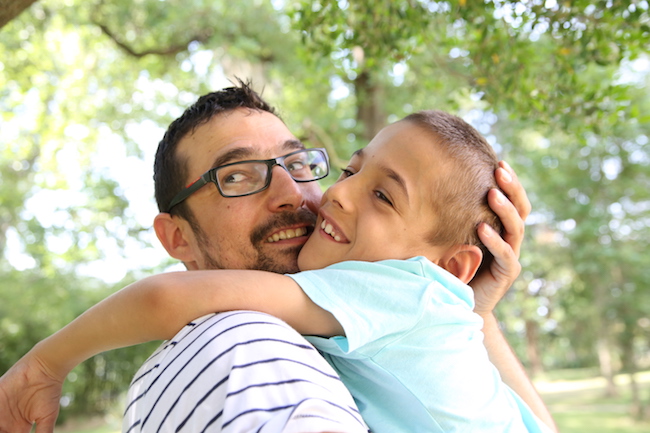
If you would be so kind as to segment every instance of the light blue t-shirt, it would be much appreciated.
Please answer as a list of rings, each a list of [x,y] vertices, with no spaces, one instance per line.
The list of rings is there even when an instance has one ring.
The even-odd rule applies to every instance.
[[[314,302],[334,315],[345,330],[345,335],[331,338],[307,337],[335,369],[355,399],[365,421],[373,432],[541,432],[550,431],[512,390],[501,381],[498,371],[489,361],[483,342],[482,319],[472,311],[474,303],[472,289],[451,274],[422,257],[406,260],[389,260],[378,262],[344,262],[322,269],[290,275]]]

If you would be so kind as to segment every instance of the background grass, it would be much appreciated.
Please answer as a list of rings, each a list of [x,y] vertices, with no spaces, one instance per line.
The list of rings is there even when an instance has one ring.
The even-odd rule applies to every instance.
[[[586,370],[553,371],[543,380],[535,382],[539,391],[554,417],[561,433],[650,433],[650,422],[637,421],[631,414],[631,394],[628,375],[620,375],[616,377],[618,396],[609,397],[605,396],[605,382],[603,378],[596,376],[594,371]],[[650,371],[636,374],[636,380],[639,386],[640,394],[646,405],[650,402]]]

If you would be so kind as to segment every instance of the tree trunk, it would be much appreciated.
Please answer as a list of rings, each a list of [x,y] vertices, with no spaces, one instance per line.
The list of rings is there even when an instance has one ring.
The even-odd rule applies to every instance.
[[[638,385],[635,374],[638,370],[637,361],[634,348],[635,336],[636,320],[635,316],[625,304],[621,309],[619,313],[622,318],[625,326],[618,339],[622,354],[622,362],[623,370],[629,375],[631,396],[630,411],[631,415],[636,419],[643,419],[643,408]]]
[[[596,345],[597,354],[598,356],[601,375],[605,378],[606,384],[605,395],[612,398],[618,394],[614,379],[614,366],[613,364],[610,337],[610,323],[608,323],[606,314],[609,303],[608,290],[605,286],[598,281],[594,281],[593,286],[595,313],[593,319],[598,330]]]
[[[37,0],[0,0],[0,29],[6,24],[19,15],[22,11],[26,9]]]
[[[365,143],[369,142],[386,124],[386,116],[383,109],[383,89],[374,81],[370,71],[366,70],[358,74],[354,81],[357,103],[357,122],[363,126],[362,138]]]
[[[610,348],[609,345],[609,340],[605,334],[603,334],[603,326],[601,326],[601,332],[597,340],[597,352],[599,360],[601,375],[606,379],[606,386],[605,393],[607,397],[613,397],[618,394],[614,379],[614,371]]]
[[[529,372],[531,377],[537,377],[543,373],[543,366],[539,352],[539,324],[533,320],[525,320],[526,332],[527,348],[526,346],[527,357],[530,367],[530,371]]]
[[[629,328],[626,328],[621,342],[623,355],[623,359],[622,359],[624,370],[628,373],[630,381],[631,400],[630,411],[632,416],[636,419],[642,419],[642,407],[638,384],[635,375],[637,370],[636,361],[634,354],[634,340],[633,335],[630,335]]]

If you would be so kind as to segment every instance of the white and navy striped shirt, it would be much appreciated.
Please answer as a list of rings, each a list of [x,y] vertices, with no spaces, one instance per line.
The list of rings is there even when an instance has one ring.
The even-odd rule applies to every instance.
[[[238,311],[205,316],[189,324],[170,341],[163,344],[139,370],[129,389],[128,404],[123,421],[123,433],[172,432],[220,432],[229,433],[250,432],[271,433],[342,432],[367,433],[367,429],[352,398],[334,371],[312,346],[294,330],[277,318],[261,313],[245,311]]]

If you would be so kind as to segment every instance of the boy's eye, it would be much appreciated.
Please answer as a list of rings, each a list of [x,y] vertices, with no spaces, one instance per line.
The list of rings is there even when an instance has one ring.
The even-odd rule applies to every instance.
[[[339,180],[341,180],[351,176],[354,175],[354,172],[347,168],[343,168],[345,169],[341,169],[341,176],[340,174]]]
[[[385,202],[391,206],[393,206],[393,204],[391,200],[387,197],[380,191],[374,191],[375,196],[381,200]]]

